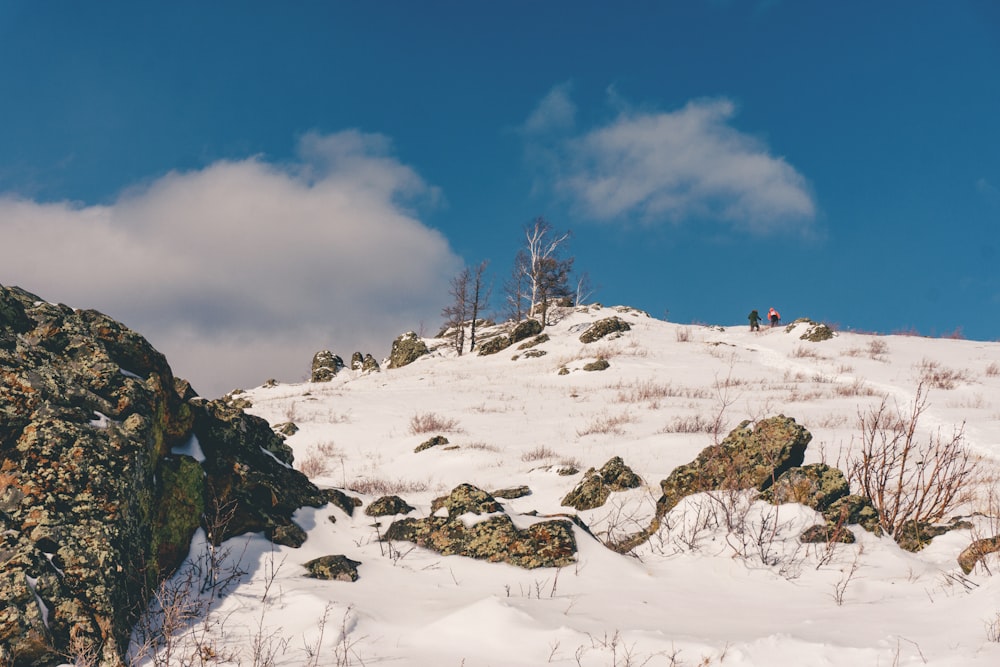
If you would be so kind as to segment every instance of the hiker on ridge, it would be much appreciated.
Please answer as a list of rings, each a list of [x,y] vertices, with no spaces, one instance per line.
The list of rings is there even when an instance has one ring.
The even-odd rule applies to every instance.
[[[759,323],[762,318],[761,317],[756,309],[753,309],[748,316],[750,323],[750,331],[759,331]]]
[[[777,310],[772,306],[769,311],[768,316],[770,322],[770,326],[773,327],[779,323],[780,319],[780,315]]]

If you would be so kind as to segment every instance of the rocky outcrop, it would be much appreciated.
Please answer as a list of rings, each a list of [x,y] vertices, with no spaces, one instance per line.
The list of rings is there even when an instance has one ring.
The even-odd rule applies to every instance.
[[[565,520],[552,520],[535,523],[523,530],[517,528],[498,502],[489,494],[468,483],[455,488],[450,495],[437,501],[435,515],[422,519],[407,518],[392,523],[386,532],[385,539],[407,541],[446,555],[460,555],[492,562],[503,562],[529,569],[541,567],[563,567],[574,562],[577,549],[571,521]],[[436,516],[440,509],[446,510],[447,516]]]
[[[365,514],[372,517],[391,516],[410,513],[415,509],[398,496],[394,495],[379,497],[365,508]]]
[[[448,438],[442,435],[436,435],[417,446],[414,450],[415,454],[430,448],[449,444]]]
[[[291,515],[301,504],[323,505],[326,497],[301,474],[277,462],[274,457],[290,460],[290,451],[264,421],[249,416],[227,402],[198,399],[187,383],[175,380],[166,359],[141,336],[99,312],[52,304],[20,289],[0,286],[0,563],[0,664],[45,667],[74,661],[74,652],[88,653],[101,666],[121,666],[132,626],[148,602],[151,591],[187,554],[193,531],[222,509],[233,514],[214,540],[239,532],[292,526]]]
[[[511,346],[509,335],[500,334],[481,342],[478,346],[478,354],[481,356],[492,355]]]
[[[592,362],[589,362],[583,366],[583,370],[590,372],[607,370],[610,366],[610,363],[604,358],[600,358]]]
[[[370,354],[362,355],[362,352],[354,352],[352,356],[351,365],[351,369],[358,372],[364,373],[379,372],[381,369],[376,359]]]
[[[429,351],[426,344],[414,332],[410,331],[400,335],[394,341],[391,348],[389,363],[389,368],[399,368],[412,363],[422,356],[428,354]]]
[[[357,568],[362,564],[343,555],[330,555],[311,560],[304,564],[310,577],[318,579],[351,582],[357,581],[359,577]]]
[[[757,422],[752,428],[750,421],[744,421],[719,444],[706,447],[692,462],[675,468],[667,478],[660,483],[663,494],[657,502],[655,517],[647,529],[608,546],[624,553],[644,542],[659,529],[660,520],[685,497],[697,493],[719,490],[766,490],[789,469],[801,466],[806,447],[813,436],[792,418],[780,415]]]
[[[515,325],[509,335],[509,344],[514,344],[532,337],[541,334],[543,330],[543,326],[540,321],[533,319],[527,319]]]
[[[315,353],[311,366],[311,382],[330,382],[345,366],[343,360],[339,356],[328,350],[322,350]]]
[[[586,344],[595,342],[612,334],[616,334],[632,330],[629,324],[617,316],[611,317],[602,319],[595,322],[580,336],[580,341]]]
[[[822,513],[828,509],[834,502],[849,494],[849,484],[842,471],[825,464],[812,464],[787,470],[776,480],[773,485],[761,494],[762,499],[775,504],[796,503],[805,505]]]
[[[637,488],[641,485],[641,480],[624,462],[621,458],[616,456],[611,459],[598,471],[592,468],[585,473],[584,478],[560,503],[564,506],[569,506],[581,511],[593,509],[603,506],[612,493]]]

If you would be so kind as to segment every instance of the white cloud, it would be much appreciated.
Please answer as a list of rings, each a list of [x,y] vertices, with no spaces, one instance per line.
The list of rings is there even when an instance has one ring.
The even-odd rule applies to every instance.
[[[646,222],[670,221],[679,222],[689,218],[720,220],[755,234],[808,226],[816,215],[815,204],[804,177],[782,158],[773,156],[762,142],[733,128],[729,124],[736,112],[733,103],[727,99],[694,100],[677,112],[623,112],[612,122],[566,141],[559,146],[559,167],[556,179],[557,188],[571,199],[579,213],[602,221],[634,216]]]
[[[529,116],[524,125],[524,130],[529,133],[536,133],[569,129],[573,127],[575,121],[576,107],[570,96],[571,84],[565,83],[554,87],[540,102]]]
[[[441,234],[425,226],[404,206],[417,198],[437,195],[414,171],[391,156],[389,141],[381,136],[350,131],[332,135],[307,134],[299,143],[300,161],[279,167],[257,158],[217,163],[199,171],[167,174],[146,187],[127,192],[111,205],[80,207],[64,203],[42,204],[9,197],[0,197],[0,226],[7,251],[0,282],[19,285],[47,299],[102,310],[146,336],[167,357],[177,375],[188,378],[199,392],[213,396],[236,386],[253,386],[272,376],[289,382],[303,379],[314,351],[327,347],[346,357],[356,350],[384,356],[394,335],[437,316],[448,282],[461,263]]]

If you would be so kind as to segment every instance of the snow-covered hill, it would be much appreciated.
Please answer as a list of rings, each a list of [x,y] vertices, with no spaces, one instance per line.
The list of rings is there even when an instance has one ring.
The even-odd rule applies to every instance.
[[[1000,564],[992,556],[966,577],[955,558],[975,538],[1000,534],[1000,521],[985,483],[975,503],[962,508],[976,528],[951,531],[917,554],[903,551],[891,540],[856,528],[857,544],[801,545],[797,536],[820,516],[802,505],[769,505],[745,495],[723,509],[690,497],[671,512],[659,534],[627,556],[615,553],[578,528],[579,558],[571,567],[528,570],[379,541],[393,517],[374,519],[360,508],[350,516],[336,507],[301,510],[296,519],[310,537],[300,549],[275,547],[261,537],[239,538],[225,545],[247,575],[195,630],[217,655],[241,651],[244,664],[317,665],[499,666],[530,665],[832,665],[1000,665],[1000,579],[989,575]],[[367,504],[382,495],[397,494],[427,517],[432,500],[464,482],[489,490],[525,485],[531,494],[502,503],[520,527],[539,514],[575,512],[559,503],[587,471],[618,455],[645,481],[641,489],[613,494],[603,508],[578,513],[598,539],[648,526],[663,478],[742,422],[784,413],[813,433],[804,462],[825,462],[845,469],[860,440],[858,416],[884,398],[908,411],[922,377],[931,385],[921,430],[950,436],[964,423],[965,444],[982,460],[977,469],[988,481],[1000,456],[1000,343],[841,333],[820,343],[801,339],[810,323],[751,332],[746,325],[721,327],[669,324],[632,309],[595,307],[561,311],[531,355],[516,345],[491,356],[458,355],[442,341],[427,341],[433,352],[404,367],[365,375],[345,369],[329,383],[277,384],[248,390],[249,410],[275,424],[292,421],[300,429],[287,439],[299,466],[320,486],[339,488]],[[303,563],[333,553],[361,562],[355,583],[305,578]],[[632,330],[585,345],[578,335],[595,321],[614,315],[628,322]],[[435,434],[447,437],[449,445],[413,451]],[[610,363],[603,372],[582,369],[600,357]],[[737,534],[726,528],[734,511],[741,515]]]

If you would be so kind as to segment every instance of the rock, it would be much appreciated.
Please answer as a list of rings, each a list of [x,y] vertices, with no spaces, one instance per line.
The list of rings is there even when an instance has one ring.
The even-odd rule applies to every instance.
[[[433,447],[449,444],[449,440],[445,436],[437,435],[420,444],[415,448],[414,452],[417,453]]]
[[[389,368],[399,368],[412,363],[421,356],[428,354],[429,351],[425,343],[414,332],[410,331],[400,335],[393,342],[390,354],[389,363]]]
[[[549,341],[550,339],[549,334],[541,334],[525,342],[518,346],[518,350],[525,350],[531,348]]]
[[[957,560],[960,567],[966,575],[970,574],[981,559],[991,554],[1000,552],[1000,535],[989,538],[976,540],[968,547],[962,551]]]
[[[494,498],[515,499],[527,496],[531,494],[530,487],[522,485],[517,487],[508,488],[496,490],[490,493]]]
[[[834,501],[823,513],[825,520],[835,525],[859,525],[866,530],[880,536],[882,531],[878,512],[870,500],[862,496],[851,494]]]
[[[415,509],[398,496],[394,495],[380,497],[365,507],[365,514],[372,517],[389,516],[411,513]]]
[[[893,533],[893,538],[902,549],[912,552],[918,552],[928,545],[933,538],[946,533],[952,530],[973,528],[970,523],[956,518],[950,524],[935,524],[913,520],[905,522]]]
[[[629,324],[617,316],[615,316],[599,320],[590,326],[580,337],[580,341],[584,343],[591,343],[601,339],[609,335],[624,332],[632,329]]]
[[[265,421],[247,416],[229,400],[205,401],[185,381],[174,378],[166,359],[141,336],[101,313],[52,304],[18,288],[0,287],[0,491],[0,664],[48,666],[75,660],[74,652],[92,653],[93,664],[122,666],[133,624],[159,582],[170,575],[188,553],[191,537],[206,516],[232,511],[233,519],[217,526],[216,542],[243,529],[294,533],[290,517],[303,504],[323,505],[327,499],[304,477],[274,459],[292,455]],[[41,617],[39,599],[44,602],[48,618]],[[203,452],[203,462],[184,452]]]
[[[267,532],[267,537],[275,544],[297,548],[303,545],[307,539],[307,535],[303,529],[296,524],[289,522],[290,523],[275,526]]]
[[[362,564],[343,555],[329,555],[308,561],[305,566],[309,573],[307,576],[318,579],[351,582],[357,581],[359,577],[357,567]]]
[[[299,431],[299,427],[294,422],[285,422],[275,425],[271,428],[277,433],[284,436],[289,437],[295,434]]]
[[[789,469],[776,480],[773,485],[761,494],[762,499],[774,504],[799,503],[821,512],[825,511],[833,502],[849,494],[849,485],[842,471],[824,464],[812,464],[805,466]]]
[[[479,343],[478,348],[478,355],[483,356],[494,354],[511,346],[511,342],[507,335],[500,334]]]
[[[315,353],[311,366],[311,382],[329,382],[345,367],[342,359],[337,355],[328,350],[322,350]]]
[[[547,353],[545,350],[531,349],[524,353],[524,358],[539,358],[546,355]]]
[[[800,339],[812,342],[820,342],[831,339],[836,336],[835,332],[826,324],[818,323],[806,318],[799,318],[786,327],[786,332],[790,332],[796,329],[800,325],[807,325],[805,331],[800,335]]]
[[[800,542],[805,543],[838,543],[851,544],[855,543],[856,539],[853,533],[847,528],[843,526],[838,527],[827,523],[813,526],[804,531],[799,537]]]
[[[585,473],[584,477],[580,482],[560,503],[564,506],[569,506],[581,511],[593,509],[603,506],[612,492],[638,488],[641,484],[641,479],[626,465],[620,457],[612,457],[598,472],[592,468]]]
[[[516,324],[509,334],[509,344],[513,345],[530,337],[539,335],[543,330],[543,326],[540,321],[533,319],[527,319]]]
[[[610,367],[610,363],[604,358],[600,358],[593,362],[589,362],[583,366],[583,371],[602,371],[607,369]]]
[[[353,353],[351,360],[351,369],[355,371],[360,371],[362,367],[364,358],[360,350]]]
[[[376,359],[369,353],[365,355],[362,361],[361,368],[361,373],[367,373],[380,372],[380,366]]]
[[[327,502],[339,508],[349,516],[353,516],[353,512],[354,508],[359,507],[363,504],[359,498],[350,496],[337,489],[327,489],[322,491],[323,495]]]
[[[445,555],[460,555],[492,562],[503,562],[529,569],[541,567],[561,567],[574,563],[577,549],[571,521],[565,520],[546,521],[535,523],[523,530],[516,528],[511,519],[488,493],[465,483],[454,490],[447,498],[439,499],[441,507],[448,508],[448,517],[434,516],[423,519],[406,518],[392,523],[386,532],[385,539],[408,541]],[[467,523],[460,518],[466,513],[495,515],[479,521]]]
[[[682,498],[695,493],[718,490],[765,490],[786,471],[802,464],[805,450],[812,436],[805,428],[797,424],[794,419],[779,415],[759,422],[751,429],[749,421],[744,421],[719,444],[707,447],[690,463],[675,468],[667,478],[660,483],[663,494],[657,502],[655,517],[647,529],[626,537],[607,546],[621,552],[626,552],[643,543],[659,528],[660,521]]]

